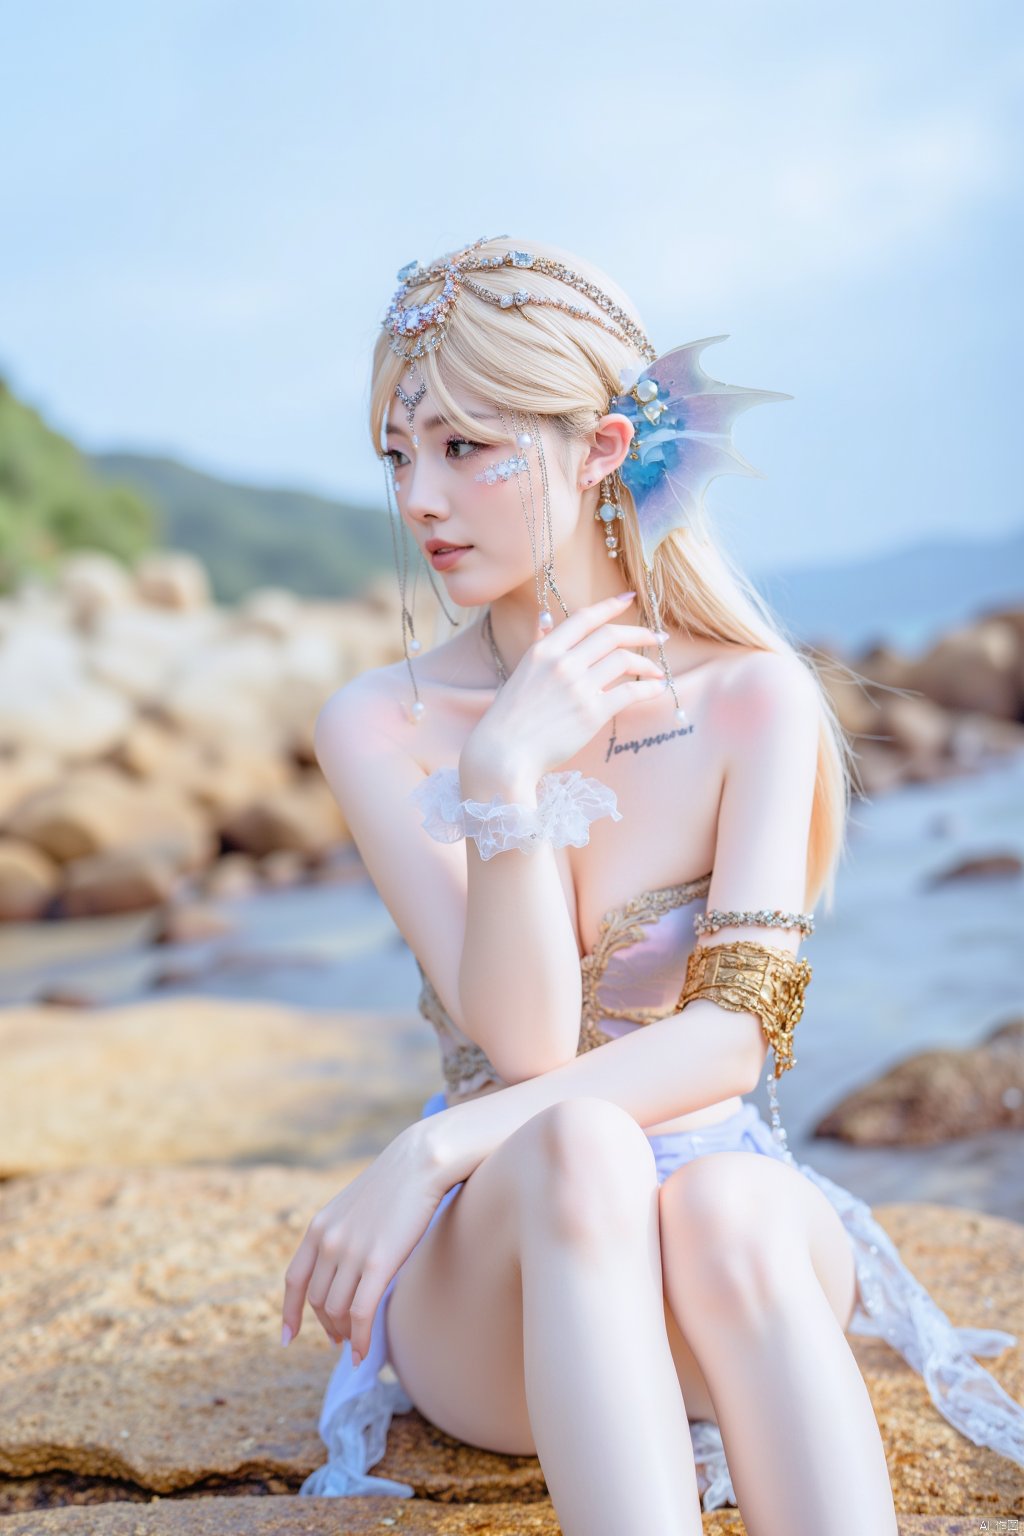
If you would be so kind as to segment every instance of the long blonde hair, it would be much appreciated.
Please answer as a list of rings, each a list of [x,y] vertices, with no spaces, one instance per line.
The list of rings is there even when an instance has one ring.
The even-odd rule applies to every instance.
[[[416,361],[435,408],[473,441],[500,443],[502,432],[466,414],[453,395],[453,388],[479,400],[500,400],[520,415],[536,414],[553,428],[567,465],[569,443],[589,435],[619,389],[619,370],[639,361],[632,348],[596,323],[553,307],[498,308],[462,287],[442,345]],[[652,581],[662,619],[691,634],[722,643],[794,655],[814,679],[821,707],[817,770],[808,843],[805,902],[809,911],[823,895],[826,913],[833,909],[836,871],[845,851],[846,829],[856,777],[855,754],[822,680],[825,663],[799,644],[717,540],[703,505],[689,527],[674,530],[661,542],[652,560]],[[603,271],[581,257],[550,244],[505,238],[480,245],[478,255],[497,255],[513,247],[561,262],[605,293],[642,325],[632,301]],[[373,355],[369,425],[375,450],[380,453],[381,426],[408,365],[394,354],[382,330]],[[480,275],[491,290],[511,293],[526,281],[529,290],[597,310],[578,292],[544,273],[497,266]],[[645,569],[631,496],[624,487],[619,562],[624,587],[635,588],[642,610],[647,606]],[[426,303],[440,288],[440,281],[415,290],[417,302]],[[470,622],[482,609],[460,609]],[[860,682],[859,676],[840,664],[840,671]]]

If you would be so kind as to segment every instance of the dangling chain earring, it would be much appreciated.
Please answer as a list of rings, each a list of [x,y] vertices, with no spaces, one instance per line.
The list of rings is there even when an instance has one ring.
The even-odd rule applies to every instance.
[[[617,559],[619,554],[617,533],[613,525],[616,521],[624,521],[625,513],[616,496],[618,476],[618,472],[614,471],[609,475],[604,477],[601,482],[601,501],[593,516],[603,524],[608,557]]]
[[[601,479],[601,499],[594,515],[603,530],[608,558],[619,559],[620,552],[616,523],[625,521],[625,511],[620,501],[622,482],[617,469]],[[662,640],[658,642],[659,659],[673,698],[675,719],[682,728],[688,721],[687,714],[680,704]],[[656,631],[663,631],[657,598],[654,590],[652,572],[645,564],[644,574],[651,615],[651,627]],[[609,754],[613,752],[616,739],[616,719],[613,718]],[[591,481],[584,481],[586,487]]]

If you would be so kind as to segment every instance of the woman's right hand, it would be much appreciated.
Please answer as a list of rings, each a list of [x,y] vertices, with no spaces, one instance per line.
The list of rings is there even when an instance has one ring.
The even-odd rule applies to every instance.
[[[617,624],[613,621],[636,597],[633,592],[584,606],[528,648],[463,748],[459,766],[496,764],[533,783],[575,756],[615,715],[631,704],[656,698],[668,686],[663,670],[655,661],[628,647],[653,645],[659,634],[646,626]]]

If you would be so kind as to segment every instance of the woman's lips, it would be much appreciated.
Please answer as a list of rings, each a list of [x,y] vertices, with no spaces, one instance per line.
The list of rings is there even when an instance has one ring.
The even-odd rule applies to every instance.
[[[433,552],[430,557],[433,567],[438,570],[445,570],[456,564],[460,558],[474,546],[462,546]]]

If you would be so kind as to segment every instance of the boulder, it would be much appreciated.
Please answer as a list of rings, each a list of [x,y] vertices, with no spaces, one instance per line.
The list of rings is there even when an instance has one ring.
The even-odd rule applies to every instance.
[[[111,765],[95,764],[82,769],[56,784],[36,791],[21,801],[7,819],[8,833],[37,847],[60,863],[103,854],[142,852],[159,855],[174,872],[195,870],[207,863],[215,851],[215,838],[197,808],[171,786],[145,786]]]
[[[169,900],[178,888],[180,878],[174,863],[164,850],[142,847],[108,851],[68,861],[63,868],[63,879],[58,899],[56,915],[68,918],[87,918],[116,913],[146,910]]]
[[[348,838],[348,830],[340,810],[321,774],[310,770],[279,792],[255,800],[221,820],[220,833],[226,845],[258,857],[280,850],[288,850],[314,857]]]
[[[891,1146],[933,1144],[1000,1128],[1024,1130],[1024,1019],[1013,1019],[998,1027],[977,1045],[964,1049],[934,1049],[920,1052],[893,1067],[874,1082],[849,1095],[818,1122],[814,1134],[864,1146]]]
[[[42,917],[60,885],[60,870],[58,865],[33,845],[13,838],[0,837],[0,921],[28,921]]]
[[[106,612],[131,606],[135,598],[133,577],[128,568],[113,556],[97,550],[81,550],[67,555],[60,563],[55,582],[56,589],[65,598],[72,621],[78,628],[88,631],[100,615]]]
[[[325,1458],[316,1427],[324,1387],[336,1357],[311,1312],[287,1351],[278,1342],[284,1270],[313,1214],[364,1164],[314,1170],[271,1166],[81,1170],[23,1178],[0,1186],[0,1251],[4,1263],[6,1345],[0,1365],[0,1471],[8,1478],[73,1480],[72,1496],[86,1497],[90,1480],[115,1499],[169,1494],[143,1517],[203,1518],[201,1494],[226,1486],[294,1487]],[[882,1341],[850,1336],[883,1437],[897,1510],[922,1517],[1024,1514],[1019,1468],[963,1438],[937,1413],[920,1378]],[[955,1323],[1003,1326],[1019,1336],[1024,1332],[1024,1300],[1017,1278],[1024,1260],[1024,1227],[957,1207],[895,1205],[875,1210],[908,1265]],[[546,1510],[545,1485],[538,1459],[483,1451],[449,1436],[414,1411],[393,1420],[384,1457],[372,1470],[412,1484],[414,1500],[373,1499],[373,1517],[408,1522],[471,1507],[480,1531],[495,1530],[486,1512]],[[983,1363],[1018,1400],[1024,1390],[1020,1347]],[[743,1531],[736,1510],[723,1510],[705,1518],[705,1530]],[[348,1528],[349,1501],[324,1500],[336,1524],[343,1514]],[[281,1505],[303,1519],[304,1499]],[[65,1511],[66,1530],[88,1530]],[[111,1504],[102,1518],[126,1512]]]
[[[922,691],[928,698],[947,708],[973,710],[1008,720],[1015,720],[1021,714],[1020,661],[1020,644],[1015,626],[1005,621],[993,619],[955,629],[942,637],[910,670],[909,685]]]
[[[135,584],[137,596],[144,604],[176,610],[192,610],[208,606],[211,596],[210,582],[206,569],[197,557],[184,551],[158,550],[146,554],[138,560],[135,566]]]
[[[113,748],[125,733],[131,718],[131,706],[117,690],[86,675],[78,637],[63,628],[27,621],[10,630],[0,651],[0,751],[44,751],[66,762],[87,761]]]
[[[1008,879],[1016,882],[1024,871],[1024,860],[1016,851],[1008,850],[976,855],[961,859],[931,875],[925,882],[925,889],[935,889],[950,883],[980,879]]]
[[[32,793],[59,781],[63,774],[63,763],[54,751],[30,745],[24,745],[20,748],[0,753],[0,826],[4,825],[12,810]]]

